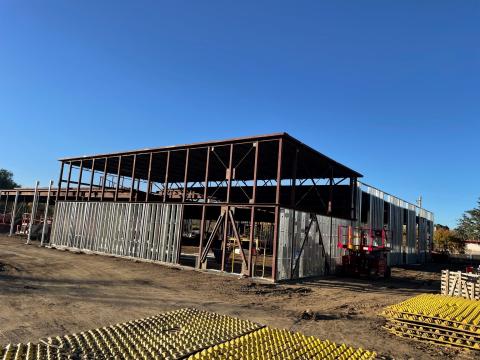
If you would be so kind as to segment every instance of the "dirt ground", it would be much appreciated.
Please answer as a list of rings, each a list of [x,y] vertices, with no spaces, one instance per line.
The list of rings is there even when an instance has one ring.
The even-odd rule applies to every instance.
[[[465,359],[480,358],[477,352],[440,347],[395,337],[382,330],[383,319],[377,315],[383,307],[423,292],[438,292],[440,287],[439,267],[405,269],[395,268],[389,281],[371,281],[358,279],[326,278],[279,285],[256,283],[246,279],[184,269],[180,269],[110,257],[73,253],[24,244],[24,239],[0,236],[0,343],[36,341],[40,337],[55,336],[126,321],[184,307],[194,307],[247,319],[271,326],[293,330],[353,346],[375,350],[381,357],[400,359],[431,359],[438,358]]]

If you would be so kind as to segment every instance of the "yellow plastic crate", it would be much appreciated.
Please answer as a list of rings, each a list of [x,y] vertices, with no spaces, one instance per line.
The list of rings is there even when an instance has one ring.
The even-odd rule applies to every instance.
[[[355,349],[344,344],[336,344],[327,340],[323,341],[312,336],[308,337],[300,333],[266,327],[243,336],[229,341],[223,344],[213,346],[189,357],[189,360],[206,360],[239,359],[251,360],[282,359],[288,360],[305,359],[338,359],[342,360],[353,359],[374,359],[376,354],[373,352],[361,349]]]
[[[381,315],[385,317],[388,321],[385,327],[388,331],[396,335],[422,341],[445,345],[463,347],[480,350],[480,301],[435,294],[423,294],[385,308]]]

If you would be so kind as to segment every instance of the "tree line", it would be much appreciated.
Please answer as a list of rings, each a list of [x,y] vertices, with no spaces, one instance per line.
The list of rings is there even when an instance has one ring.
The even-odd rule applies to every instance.
[[[464,252],[467,241],[480,241],[480,197],[477,202],[477,206],[473,209],[465,211],[459,220],[456,229],[450,229],[446,226],[436,225],[434,237],[434,242],[436,250],[462,253]]]

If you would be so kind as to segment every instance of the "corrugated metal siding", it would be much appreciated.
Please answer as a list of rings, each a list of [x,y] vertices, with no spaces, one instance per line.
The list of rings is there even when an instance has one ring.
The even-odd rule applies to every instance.
[[[64,247],[91,251],[113,255],[131,257],[170,263],[177,263],[180,244],[180,224],[182,205],[171,204],[143,203],[71,202],[57,202],[55,209],[55,217],[50,244],[55,247]]]
[[[335,272],[337,263],[341,261],[342,249],[337,248],[338,238],[338,225],[349,225],[350,221],[341,219],[326,217],[328,216],[314,215],[317,221],[313,221],[306,238],[305,235],[311,220],[311,215],[305,212],[295,211],[291,209],[281,208],[280,213],[279,236],[279,240],[277,264],[277,279],[281,280],[314,276],[320,276],[325,275],[326,270],[331,273]],[[305,239],[305,243],[302,251],[302,244]]]
[[[382,229],[384,225],[384,200],[374,195],[370,194],[370,209],[368,223],[370,228],[377,229]]]
[[[416,247],[416,217],[415,210],[409,209],[407,213],[407,264],[413,264],[418,262],[417,252]]]
[[[418,241],[418,261],[421,263],[425,263],[426,261],[427,229],[427,220],[421,217],[419,217],[418,232],[419,232]]]
[[[389,219],[390,222],[388,227],[390,231],[390,246],[391,250],[389,256],[389,266],[399,265],[403,263],[402,245],[403,239],[403,225],[404,221],[403,216],[404,209],[396,205],[390,204]]]

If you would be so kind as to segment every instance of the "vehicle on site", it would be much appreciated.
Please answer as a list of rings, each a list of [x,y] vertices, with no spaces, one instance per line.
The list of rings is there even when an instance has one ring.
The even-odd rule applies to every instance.
[[[338,247],[344,249],[345,253],[342,257],[342,274],[348,276],[366,276],[374,278],[378,277],[389,278],[391,273],[388,263],[388,252],[390,251],[389,238],[389,232],[386,228],[378,229],[374,229],[367,227],[359,227],[339,225],[338,230]]]

